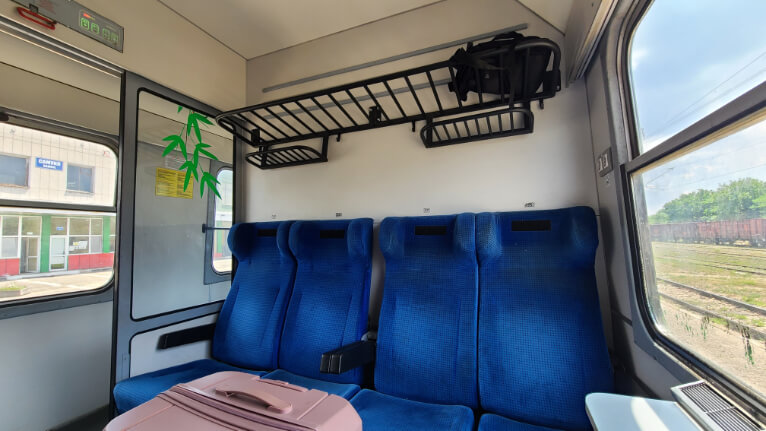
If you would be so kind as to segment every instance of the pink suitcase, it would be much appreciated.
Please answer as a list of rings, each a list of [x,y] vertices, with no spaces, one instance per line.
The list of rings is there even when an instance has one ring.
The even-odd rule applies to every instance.
[[[220,372],[183,384],[178,384],[149,401],[117,417],[106,426],[105,431],[158,431],[162,430],[205,431],[229,430],[256,431],[362,431],[362,421],[347,399],[318,390],[310,390],[281,381],[265,379],[242,372]]]

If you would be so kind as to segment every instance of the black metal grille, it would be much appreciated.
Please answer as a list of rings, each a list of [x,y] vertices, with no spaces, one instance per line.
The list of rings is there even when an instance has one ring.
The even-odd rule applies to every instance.
[[[483,113],[437,121],[428,120],[426,125],[421,129],[420,135],[425,146],[429,148],[503,137],[532,133],[534,125],[534,117],[531,111],[527,108],[506,108]]]
[[[560,90],[560,52],[557,44],[545,39],[519,42],[515,47],[517,62],[526,71],[532,50],[547,49],[550,53],[547,69],[540,85],[533,90],[524,82],[518,83],[517,89],[524,89],[511,100],[510,94],[491,94],[480,91],[470,93],[465,102],[447,88],[447,84],[454,81],[458,64],[451,60],[432,64],[336,87],[264,103],[223,113],[216,118],[219,125],[240,139],[257,148],[257,152],[246,155],[248,161],[263,169],[327,161],[327,153],[315,151],[306,157],[298,150],[310,151],[304,146],[285,151],[274,146],[323,137],[325,145],[328,137],[362,130],[421,121],[512,105],[523,104],[552,97]],[[525,71],[522,80],[541,78],[531,77]],[[278,160],[281,155],[285,161]]]

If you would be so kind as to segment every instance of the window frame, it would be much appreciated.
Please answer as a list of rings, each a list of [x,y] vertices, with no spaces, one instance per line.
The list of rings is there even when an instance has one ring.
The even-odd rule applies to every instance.
[[[115,180],[115,191],[113,200],[109,206],[91,205],[0,199],[0,207],[48,209],[109,213],[117,214],[117,203],[119,199],[120,191],[119,187],[121,175],[119,159],[119,141],[117,136],[54,120],[10,109],[2,109],[10,118],[4,123],[91,142],[105,146],[115,155],[117,172]],[[4,302],[0,302],[0,320],[56,310],[113,301],[116,269],[111,278],[101,288],[90,290],[58,294]],[[113,269],[117,266],[118,257],[116,248]]]
[[[639,228],[631,177],[634,173],[668,157],[682,152],[692,146],[723,132],[733,133],[746,127],[752,119],[766,114],[766,81],[758,85],[650,149],[640,153],[636,116],[630,72],[630,49],[635,32],[653,0],[644,0],[635,6],[626,20],[618,57],[618,63],[621,97],[628,151],[628,161],[620,166],[619,175],[621,180],[619,190],[622,200],[628,244],[628,256],[635,301],[635,310],[650,340],[643,340],[641,335],[636,333],[636,343],[657,359],[654,353],[658,346],[672,357],[707,380],[726,395],[738,401],[752,415],[762,421],[766,418],[766,397],[739,385],[725,374],[698,357],[693,353],[668,338],[656,326],[649,308],[649,299],[646,294],[643,266],[641,257]]]
[[[30,164],[30,156],[23,156],[12,154],[4,153],[0,153],[0,157],[8,157],[13,158],[20,159],[25,161],[25,168],[26,172],[25,177],[25,183],[24,185],[5,183],[0,182],[0,186],[6,187],[23,188],[29,188]]]
[[[203,281],[205,285],[229,281],[232,279],[231,275],[233,271],[220,272],[215,269],[213,263],[213,258],[214,236],[217,229],[210,229],[215,227],[215,200],[216,196],[212,193],[208,193],[208,197],[205,236],[205,260]],[[211,160],[210,170],[214,172],[217,179],[222,170],[231,170],[233,176],[234,166],[220,161]],[[232,212],[232,218],[235,216]]]

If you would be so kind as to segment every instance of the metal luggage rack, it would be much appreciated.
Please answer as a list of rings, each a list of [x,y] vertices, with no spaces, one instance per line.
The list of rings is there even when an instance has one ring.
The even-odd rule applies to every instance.
[[[430,147],[531,132],[532,116],[529,106],[531,102],[553,97],[560,88],[560,50],[556,44],[546,39],[520,42],[515,48],[516,63],[523,66],[522,80],[515,85],[523,93],[512,101],[501,85],[501,95],[482,92],[479,71],[474,69],[479,88],[464,101],[448,89],[448,84],[454,81],[458,64],[451,60],[431,64],[331,88],[268,102],[222,113],[215,118],[220,126],[254,147],[256,151],[246,154],[246,161],[262,169],[269,169],[328,161],[329,138],[334,136],[339,141],[342,134],[400,124],[411,123],[413,132],[418,121],[427,121],[431,126],[436,118],[487,110],[503,106],[506,113],[515,112],[524,116],[525,120],[513,125],[501,135],[496,131],[479,132],[467,137],[433,140],[433,134],[425,146]],[[550,51],[548,64],[541,83],[532,93],[528,91],[527,80],[541,77],[529,77],[528,68],[530,54],[534,48],[544,48]],[[321,148],[309,145],[283,146],[283,144],[322,138]],[[496,111],[491,114],[481,114],[477,117],[496,115],[502,112]],[[498,55],[489,50],[485,55]]]
[[[427,148],[431,148],[489,139],[533,133],[534,117],[527,102],[521,107],[513,107],[460,117],[437,121],[427,120],[426,125],[421,129],[420,134],[422,141]]]

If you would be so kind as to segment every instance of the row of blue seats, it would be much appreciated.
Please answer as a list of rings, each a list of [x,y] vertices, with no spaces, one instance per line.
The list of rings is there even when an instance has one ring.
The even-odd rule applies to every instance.
[[[279,348],[274,360],[282,369],[265,376],[350,397],[363,420],[365,430],[421,429],[426,430],[474,430],[476,412],[479,430],[581,430],[590,429],[583,402],[586,393],[612,390],[611,370],[603,335],[593,268],[597,237],[595,217],[591,209],[579,207],[552,211],[471,214],[385,219],[380,226],[380,246],[386,262],[385,281],[378,333],[375,372],[375,390],[359,390],[361,375],[358,369],[336,376],[318,373],[317,361],[321,353],[354,341],[354,337],[325,344],[318,350],[304,349],[314,327],[293,323],[304,318],[323,328],[321,338],[348,327],[349,314],[339,320],[332,307],[348,304],[347,310],[366,325],[366,303],[352,307],[347,296],[335,294],[344,290],[331,275],[342,278],[343,259],[334,261],[321,248],[307,247],[316,253],[301,253],[301,223],[316,224],[312,236],[322,242],[322,222],[295,222],[290,230],[290,246],[298,266]],[[266,369],[242,363],[243,348],[252,338],[228,339],[228,348],[220,348],[220,329],[234,320],[230,302],[239,302],[234,285],[219,319],[213,352],[215,358],[251,369]],[[346,249],[364,250],[365,272],[357,287],[366,301],[369,284],[369,232],[358,235],[365,239],[355,246],[347,234]],[[304,277],[322,283],[323,299],[306,303],[301,285],[302,256]],[[230,242],[241,267],[244,256],[233,229]],[[115,387],[115,399],[121,386],[145,376],[138,376]],[[239,268],[233,284],[243,287]],[[260,281],[249,280],[248,288],[258,289]],[[240,312],[240,325],[253,327]],[[371,231],[370,220],[343,222],[362,223]],[[300,356],[304,361],[296,368],[293,356]],[[363,331],[361,323],[355,335],[357,341]],[[283,275],[271,272],[271,278]],[[257,232],[261,224],[251,227]]]
[[[227,241],[238,264],[230,290],[218,317],[212,342],[212,359],[200,360],[141,375],[119,382],[112,391],[119,414],[149,400],[175,384],[190,381],[218,371],[247,371],[261,376],[272,370],[268,377],[351,398],[358,391],[364,375],[360,369],[337,376],[318,373],[322,353],[359,340],[367,330],[372,248],[372,219],[352,220],[245,223],[232,226]]]

